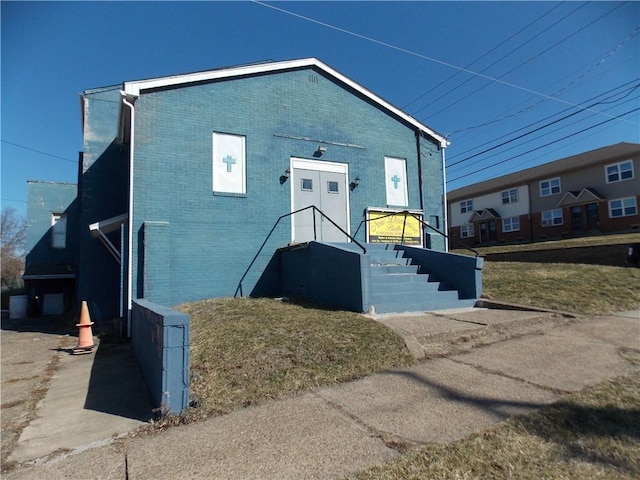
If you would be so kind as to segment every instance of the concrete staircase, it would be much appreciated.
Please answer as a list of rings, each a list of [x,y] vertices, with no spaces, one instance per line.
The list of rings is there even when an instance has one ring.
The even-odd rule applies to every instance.
[[[432,273],[428,271],[428,267],[416,265],[414,261],[400,245],[388,244],[366,244],[371,263],[371,277],[369,301],[375,313],[381,313],[427,311],[469,307],[473,306],[477,299],[461,299],[458,291]]]

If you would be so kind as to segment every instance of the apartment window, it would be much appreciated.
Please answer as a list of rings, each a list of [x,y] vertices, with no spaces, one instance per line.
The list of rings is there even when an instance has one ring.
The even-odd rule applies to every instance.
[[[67,218],[66,214],[53,213],[51,219],[51,234],[52,248],[61,249],[67,248],[66,247]]]
[[[634,178],[633,163],[630,159],[622,162],[606,166],[605,168],[606,176],[606,183],[612,183],[625,180],[632,179]]]
[[[505,204],[515,203],[519,201],[518,194],[518,190],[516,189],[511,189],[502,192],[502,203]]]
[[[634,197],[628,197],[628,198],[609,200],[609,214],[610,218],[619,218],[621,217],[637,215],[638,212],[636,198]]]
[[[503,222],[503,232],[511,232],[518,231],[520,230],[519,217],[510,217],[508,218],[504,218],[502,222]]]
[[[561,193],[561,187],[560,178],[554,178],[546,180],[540,182],[540,196],[544,197]]]
[[[563,218],[562,209],[555,209],[553,210],[543,211],[542,214],[542,223],[541,221],[543,227],[547,227],[561,225],[563,224]]]
[[[473,211],[473,201],[474,200],[471,199],[460,202],[460,213],[465,213]]]
[[[469,238],[474,236],[474,225],[472,224],[465,224],[460,226],[461,239],[462,238]]]

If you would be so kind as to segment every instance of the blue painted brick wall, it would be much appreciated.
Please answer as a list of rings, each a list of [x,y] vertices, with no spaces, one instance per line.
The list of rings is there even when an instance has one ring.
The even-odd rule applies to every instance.
[[[120,87],[116,86],[85,91],[83,136],[84,140],[82,162],[79,173],[79,202],[81,213],[79,220],[79,239],[78,296],[79,300],[86,300],[92,308],[92,318],[100,327],[102,323],[119,317],[120,266],[98,239],[90,236],[88,225],[128,212],[128,147],[117,142]],[[116,247],[120,246],[120,232],[113,232],[109,237]]]
[[[303,68],[295,71],[233,79],[143,93],[136,102],[134,205],[134,242],[139,243],[144,222],[168,222],[171,226],[166,246],[170,259],[167,266],[164,254],[143,262],[160,262],[171,271],[171,285],[158,296],[160,303],[170,305],[201,298],[233,295],[243,272],[278,217],[291,211],[291,182],[279,183],[279,177],[289,167],[290,157],[311,158],[318,142],[284,138],[278,135],[305,137],[361,146],[365,148],[330,145],[322,160],[349,163],[350,178],[361,177],[360,187],[350,193],[351,231],[355,232],[367,206],[385,207],[384,155],[407,158],[409,208],[420,209],[416,137],[413,129],[317,71]],[[212,195],[212,132],[246,135],[247,161],[247,194],[245,198],[224,197]],[[279,227],[245,283],[245,292],[250,291],[274,251],[291,240],[290,221],[286,220]],[[425,213],[441,212],[441,171],[431,162],[425,172],[437,173],[424,184]],[[144,296],[143,264],[138,257],[134,262],[134,296]],[[439,156],[433,144],[424,140],[423,150],[432,150]],[[136,243],[133,249],[135,256],[142,251]]]
[[[77,233],[78,215],[76,198],[77,184],[33,181],[28,181],[27,190],[26,266],[31,262],[47,262],[75,264],[78,238]],[[65,213],[67,217],[67,229],[66,248],[62,249],[52,248],[51,227],[52,213]]]

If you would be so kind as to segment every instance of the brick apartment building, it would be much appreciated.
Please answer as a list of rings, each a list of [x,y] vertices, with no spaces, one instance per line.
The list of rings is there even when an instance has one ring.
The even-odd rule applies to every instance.
[[[637,173],[640,168],[640,144],[630,143],[619,143],[471,185],[449,192],[447,202],[448,208],[450,248],[456,248],[463,244],[468,246],[543,240],[599,233],[640,231],[640,214],[638,208],[640,196],[640,180]]]

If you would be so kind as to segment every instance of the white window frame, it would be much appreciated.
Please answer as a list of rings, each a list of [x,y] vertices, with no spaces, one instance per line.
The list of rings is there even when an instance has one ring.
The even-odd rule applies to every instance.
[[[513,188],[515,189],[511,189],[503,191],[502,192],[501,194],[502,198],[502,204],[504,205],[508,204],[517,203],[519,200],[519,193],[517,188]]]
[[[218,132],[212,132],[212,190],[214,195],[245,197],[247,193],[246,170],[246,136],[237,134]],[[233,165],[223,163],[228,156],[233,161]]]
[[[461,201],[460,204],[460,213],[462,214],[470,212],[474,211],[473,210],[473,199],[466,199],[468,200]]]
[[[551,210],[542,211],[541,216],[541,224],[543,227],[547,227],[560,226],[564,224],[563,213],[562,209],[555,209]],[[550,217],[547,219],[545,219],[545,216]],[[559,218],[559,222],[557,224],[556,222]]]
[[[624,197],[626,198],[613,199],[608,201],[609,218],[613,219],[616,218],[621,218],[629,216],[633,216],[638,214],[638,210],[636,197]],[[620,206],[615,208],[615,210],[621,210],[621,215],[613,215],[614,208],[613,206],[614,202],[619,202]],[[628,209],[633,209],[633,212],[626,213]]]
[[[67,213],[51,213],[51,247],[54,249],[66,249],[67,225]]]
[[[502,218],[502,231],[506,233],[511,232],[520,231],[520,224],[518,215],[513,217]],[[513,225],[515,224],[516,226]],[[508,229],[507,227],[508,224]]]
[[[560,177],[553,177],[555,178],[546,179],[539,182],[539,189],[541,197],[545,197],[560,194],[561,192],[561,182]],[[557,191],[553,191],[555,187],[552,184],[557,181]],[[543,184],[548,184],[548,187],[543,187]],[[545,190],[548,190],[548,193],[545,193]]]
[[[475,236],[475,225],[473,224],[464,224],[460,226],[460,234],[461,238],[471,238]]]
[[[634,169],[633,160],[629,159],[630,160],[626,160],[612,164],[606,165],[604,169],[605,175],[605,179],[607,184],[619,182],[633,179],[635,176]],[[631,165],[630,167],[631,176],[626,178],[622,178],[622,172],[621,167],[627,164]],[[611,175],[614,175],[618,178],[610,179],[609,168],[614,168],[617,170]],[[628,169],[624,172],[629,171]]]

